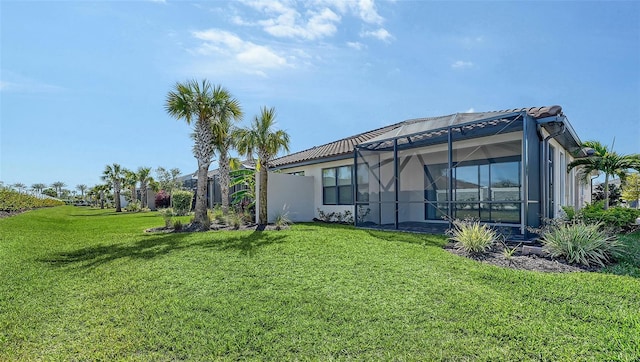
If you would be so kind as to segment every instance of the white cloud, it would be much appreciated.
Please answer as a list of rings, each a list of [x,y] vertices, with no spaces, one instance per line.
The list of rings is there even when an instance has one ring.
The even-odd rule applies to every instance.
[[[209,56],[214,54],[218,56],[217,60],[219,61],[221,55],[225,61],[241,63],[245,71],[264,74],[264,70],[286,67],[290,66],[285,57],[280,55],[269,47],[262,45],[258,45],[249,41],[246,41],[234,34],[223,30],[215,29],[210,29],[203,31],[195,31],[191,33],[195,38],[204,41],[196,50],[199,55]]]
[[[350,47],[357,50],[361,50],[365,48],[366,46],[363,44],[359,42],[349,42],[345,43]]]
[[[370,37],[378,39],[382,41],[389,42],[394,38],[387,30],[383,28],[379,28],[378,30],[372,31],[362,31],[360,34],[361,37]]]
[[[260,0],[244,0],[243,4],[263,14],[266,18],[255,20],[248,20],[236,15],[231,18],[231,22],[236,25],[249,26],[260,26],[264,31],[273,36],[287,38],[297,38],[307,40],[316,40],[334,36],[338,31],[338,27],[342,21],[344,16],[350,16],[355,17],[368,24],[381,25],[385,20],[378,12],[374,0],[356,0],[352,1],[338,0],[322,0],[308,1],[278,0],[274,1]],[[385,40],[390,38],[388,31]]]
[[[469,68],[473,67],[474,64],[472,62],[468,61],[466,61],[458,60],[451,64],[451,67],[454,69],[462,69]]]
[[[475,111],[476,110],[472,107],[470,108],[463,113],[474,113]]]

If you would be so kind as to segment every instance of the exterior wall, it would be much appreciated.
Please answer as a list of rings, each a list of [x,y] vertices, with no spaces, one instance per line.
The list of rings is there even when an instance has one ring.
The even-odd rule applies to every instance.
[[[277,216],[281,214],[286,214],[289,219],[294,222],[305,222],[312,221],[314,214],[313,201],[314,185],[314,181],[313,177],[303,176],[294,176],[287,174],[270,172],[268,178],[268,199],[267,208],[268,222],[274,222]],[[256,195],[259,195],[260,180],[257,176],[256,185]],[[259,200],[256,200],[256,210],[259,210]],[[256,215],[256,223],[257,221],[258,215]]]
[[[555,150],[553,162],[554,166],[554,178],[553,182],[554,186],[553,195],[555,201],[553,213],[556,217],[562,213],[562,206],[570,206],[578,209],[584,206],[591,201],[591,196],[590,185],[580,180],[577,176],[577,168],[567,172],[567,165],[575,159],[569,150],[567,150],[554,139],[550,139],[549,143]]]
[[[326,213],[335,212],[353,211],[354,207],[353,205],[323,205],[322,169],[326,168],[342,166],[353,166],[354,162],[352,156],[343,160],[334,161],[315,164],[281,169],[281,172],[287,174],[304,171],[304,176],[288,176],[295,177],[311,177],[313,185],[312,194],[313,215],[309,219],[303,221],[312,221],[313,217],[318,217],[318,209],[319,209]]]

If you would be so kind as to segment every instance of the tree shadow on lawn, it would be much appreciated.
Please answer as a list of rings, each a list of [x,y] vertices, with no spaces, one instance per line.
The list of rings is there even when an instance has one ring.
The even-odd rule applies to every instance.
[[[246,255],[253,256],[258,248],[271,244],[285,242],[286,235],[273,235],[273,232],[255,231],[248,235],[234,236],[221,239],[213,238],[200,242],[190,242],[182,240],[192,233],[175,233],[160,235],[150,235],[132,243],[90,246],[73,251],[57,253],[48,258],[39,259],[39,261],[55,267],[62,267],[73,266],[81,268],[93,268],[122,258],[141,259],[150,259],[185,249],[197,247],[206,248],[216,248],[220,250],[237,250]],[[215,232],[210,232],[213,237]]]
[[[263,231],[263,228],[258,228],[250,234],[236,237],[225,238],[221,240],[210,240],[198,244],[204,247],[217,248],[220,250],[238,250],[243,254],[249,256],[254,256],[257,249],[270,244],[277,244],[286,242],[286,235],[278,235],[277,231],[271,231],[267,232]]]

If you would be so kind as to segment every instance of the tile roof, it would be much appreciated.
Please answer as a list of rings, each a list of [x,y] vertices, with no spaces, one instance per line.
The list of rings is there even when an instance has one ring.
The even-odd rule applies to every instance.
[[[427,127],[437,132],[436,130],[458,122],[463,123],[462,120],[477,121],[505,114],[525,112],[530,116],[536,119],[553,116],[563,115],[561,106],[546,106],[544,107],[537,107],[510,109],[498,111],[471,113],[460,113],[446,116],[406,120],[401,122],[345,138],[336,141],[284,156],[273,160],[270,164],[274,167],[281,167],[306,162],[328,158],[352,154],[355,146],[372,140],[379,139],[388,138],[396,132],[406,132],[406,129],[410,129],[419,123],[430,125]],[[422,131],[429,131],[423,127]]]
[[[403,122],[398,123],[362,133],[336,141],[291,154],[275,159],[271,163],[272,166],[277,167],[314,160],[350,154],[354,151],[355,146],[401,126]]]

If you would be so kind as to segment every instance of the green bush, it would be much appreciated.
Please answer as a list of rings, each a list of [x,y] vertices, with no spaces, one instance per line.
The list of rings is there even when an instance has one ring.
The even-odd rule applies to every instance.
[[[184,190],[173,191],[172,197],[173,207],[175,215],[180,216],[188,215],[191,210],[192,206],[193,198],[193,192]]]
[[[141,204],[142,203],[138,200],[134,200],[134,201],[129,202],[125,208],[126,211],[129,212],[138,212],[142,211]]]
[[[453,228],[448,231],[451,240],[456,242],[456,247],[469,253],[476,254],[483,253],[490,249],[494,242],[496,242],[498,238],[497,232],[486,225],[474,220],[453,220]]]
[[[243,215],[239,213],[234,212],[230,212],[227,216],[227,224],[231,226],[233,229],[238,230],[243,224]]]
[[[214,221],[218,224],[222,225],[226,224],[226,219],[224,214],[220,205],[216,205],[212,210],[209,210],[209,217],[210,221]]]
[[[568,262],[591,266],[595,264],[602,267],[609,263],[613,257],[621,254],[622,250],[622,244],[613,236],[609,236],[602,229],[600,223],[592,224],[586,224],[582,222],[577,222],[573,223],[561,223],[548,228],[542,235],[540,240],[547,252],[553,257],[564,257]]]
[[[14,212],[27,210],[37,208],[50,207],[64,205],[64,202],[56,199],[42,199],[26,194],[15,191],[14,190],[2,189],[0,192],[0,211]]]
[[[288,213],[283,213],[278,215],[277,215],[275,219],[275,223],[276,230],[280,230],[294,223],[288,218]]]
[[[605,228],[612,228],[616,231],[626,231],[634,226],[637,218],[640,217],[640,210],[636,209],[620,207],[612,207],[607,210],[604,210],[602,202],[596,202],[581,209],[577,217],[587,224],[601,224]]]
[[[172,208],[165,208],[159,210],[159,214],[162,216],[165,223],[165,227],[167,228],[171,228],[172,226],[172,220],[173,216],[175,216],[174,212]]]

